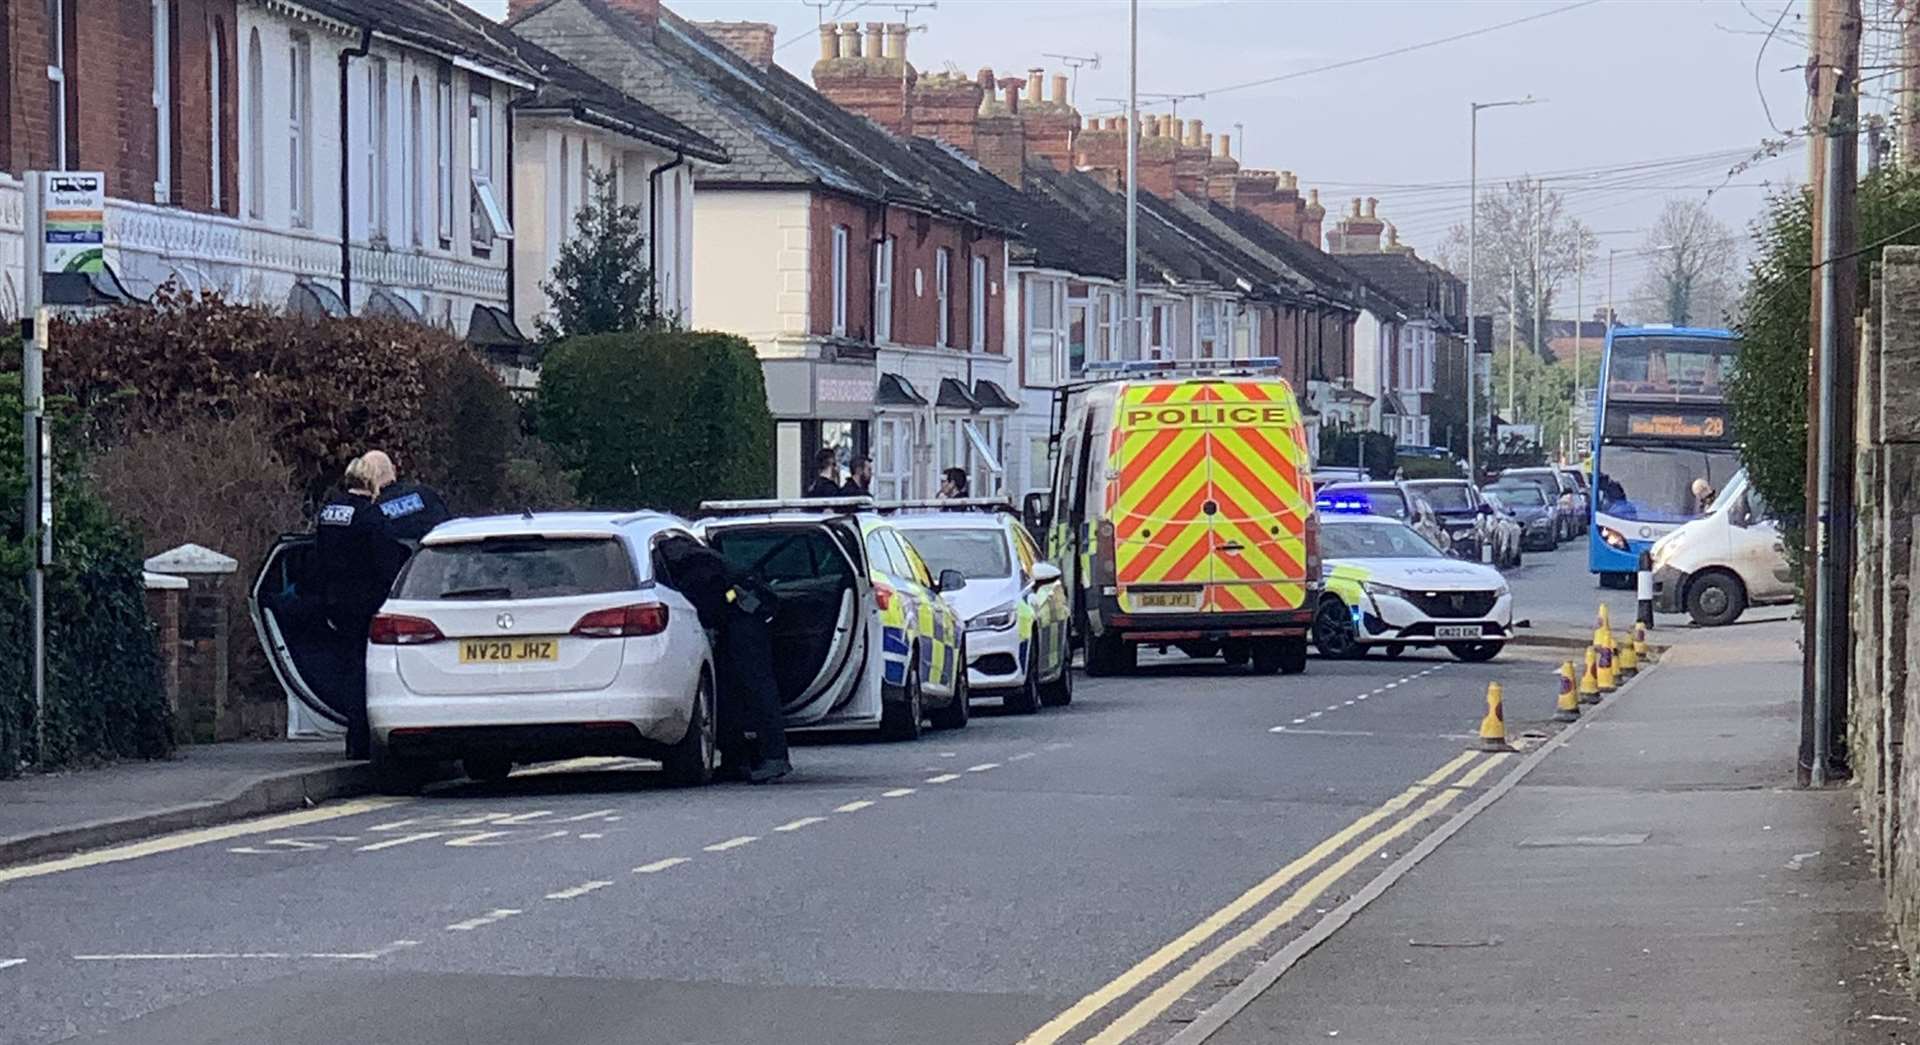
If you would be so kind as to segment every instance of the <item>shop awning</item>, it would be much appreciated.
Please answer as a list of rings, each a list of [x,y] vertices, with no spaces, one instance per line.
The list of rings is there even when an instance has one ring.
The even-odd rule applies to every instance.
[[[913,386],[906,378],[894,373],[881,373],[874,401],[875,407],[925,407],[929,402],[915,390]]]
[[[973,396],[983,410],[1016,410],[1019,404],[1011,399],[997,383],[983,379],[977,379],[974,384],[972,391]]]
[[[527,338],[507,312],[494,306],[476,303],[471,311],[465,341],[484,352],[490,360],[501,365],[529,368],[537,366],[541,353],[540,346]]]
[[[935,405],[940,409],[961,410],[976,412],[981,409],[981,404],[960,380],[952,378],[942,378],[940,382]]]

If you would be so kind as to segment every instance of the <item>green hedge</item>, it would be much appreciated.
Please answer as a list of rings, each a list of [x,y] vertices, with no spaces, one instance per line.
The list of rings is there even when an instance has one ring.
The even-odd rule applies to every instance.
[[[139,544],[133,534],[113,519],[87,486],[81,460],[70,450],[60,453],[55,468],[55,565],[48,573],[47,750],[36,750],[29,656],[27,578],[31,550],[24,544],[20,510],[25,494],[20,421],[21,393],[18,372],[0,374],[0,509],[6,520],[0,545],[0,647],[10,652],[0,659],[0,776],[13,775],[27,762],[45,768],[118,758],[165,756],[172,748],[172,728],[160,677],[152,625],[145,608]],[[63,437],[56,446],[71,447],[72,439]]]
[[[568,338],[553,345],[543,363],[538,400],[539,434],[577,475],[578,492],[585,503],[606,508],[649,506],[691,514],[703,499],[767,496],[772,486],[774,425],[767,404],[762,369],[751,345],[737,336],[710,332],[646,331]]]

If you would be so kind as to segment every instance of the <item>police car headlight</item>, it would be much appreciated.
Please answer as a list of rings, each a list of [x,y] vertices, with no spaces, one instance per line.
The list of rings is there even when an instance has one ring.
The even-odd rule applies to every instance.
[[[1389,596],[1404,599],[1411,597],[1407,591],[1398,587],[1374,581],[1362,581],[1362,588],[1369,594],[1377,596]]]
[[[1496,597],[1504,597],[1511,594],[1511,590],[1510,586],[1506,581],[1502,580],[1495,590]]]
[[[965,629],[970,632],[979,631],[1000,631],[1013,627],[1017,618],[1017,606],[1010,602],[982,612],[969,619]]]

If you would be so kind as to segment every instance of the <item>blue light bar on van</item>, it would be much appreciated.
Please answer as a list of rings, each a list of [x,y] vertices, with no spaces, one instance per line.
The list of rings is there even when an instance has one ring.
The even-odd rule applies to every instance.
[[[1336,514],[1372,514],[1372,505],[1366,497],[1340,496],[1322,496],[1315,499],[1316,506],[1319,510]]]
[[[1253,357],[1244,359],[1194,359],[1172,360],[1102,361],[1088,363],[1083,367],[1087,377],[1106,377],[1160,375],[1195,376],[1217,374],[1250,374],[1256,372],[1278,372],[1282,365],[1281,357]]]

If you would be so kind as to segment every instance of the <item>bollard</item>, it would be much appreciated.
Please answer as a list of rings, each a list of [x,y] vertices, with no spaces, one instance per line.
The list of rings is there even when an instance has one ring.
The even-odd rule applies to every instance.
[[[1615,636],[1616,660],[1616,676],[1623,680],[1634,676],[1638,669],[1638,655],[1632,640]]]
[[[1487,694],[1487,711],[1479,727],[1477,749],[1484,751],[1513,751],[1506,738],[1502,692],[1499,682],[1489,683]]]
[[[1604,694],[1613,692],[1617,687],[1617,680],[1614,665],[1614,650],[1605,645],[1600,645],[1596,650],[1596,680],[1599,691]]]
[[[1578,696],[1575,691],[1575,677],[1573,662],[1564,662],[1559,670],[1558,693],[1555,721],[1570,722],[1577,721],[1580,717]]]
[[[1586,650],[1584,670],[1579,683],[1579,702],[1589,704],[1598,704],[1601,699],[1597,674],[1597,649],[1591,646]]]
[[[1638,625],[1650,628],[1654,625],[1653,603],[1654,595],[1653,569],[1650,551],[1643,551],[1640,555],[1637,566],[1636,588],[1637,604],[1636,621]]]
[[[1647,627],[1643,624],[1636,624],[1632,644],[1637,661],[1651,663],[1651,653],[1646,638]]]

